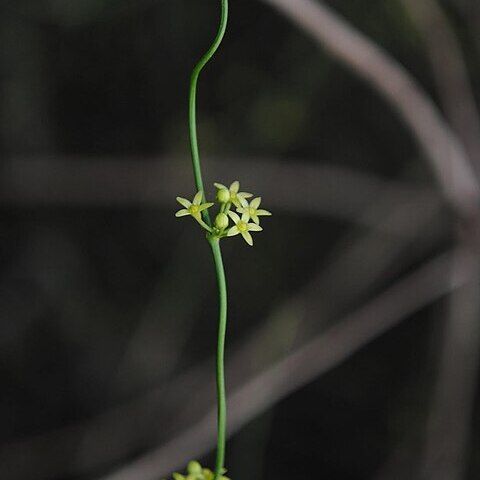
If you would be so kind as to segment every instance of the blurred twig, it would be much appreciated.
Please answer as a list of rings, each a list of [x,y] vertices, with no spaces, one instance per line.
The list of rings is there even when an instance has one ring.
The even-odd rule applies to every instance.
[[[460,140],[444,120],[432,102],[403,67],[390,57],[386,52],[348,24],[322,3],[309,0],[263,0],[279,10],[317,40],[331,54],[369,83],[390,102],[419,141],[436,174],[445,196],[461,219],[467,220],[467,231],[474,232],[468,242],[478,242],[478,232],[480,221],[479,207],[480,203],[479,186],[471,161],[480,157],[478,130],[478,117],[460,50],[453,36],[449,34],[438,11],[434,11],[437,24],[436,35],[440,30],[443,39],[442,46],[435,44],[435,39],[429,39],[434,53],[437,74],[440,78],[443,95],[449,95],[447,110],[467,145],[472,158],[468,158]],[[456,307],[448,321],[450,333],[445,337],[445,344],[435,409],[431,416],[424,472],[427,478],[437,478],[441,470],[449,480],[459,478],[463,469],[463,460],[470,413],[463,411],[471,406],[471,398],[477,364],[479,338],[474,315],[465,313],[460,333],[455,316],[460,308],[477,310],[477,300],[472,296],[465,298],[463,307]],[[449,357],[455,352],[459,356],[458,335],[468,340],[468,356],[460,358],[462,362],[453,366]],[[449,52],[458,71],[454,72],[442,63]],[[448,440],[449,449],[439,442],[440,430]],[[445,393],[453,386],[460,391],[458,395]],[[416,9],[425,7],[424,2],[412,2]],[[444,454],[444,460],[437,465],[437,456]],[[467,112],[466,119],[464,111],[459,110],[466,105]],[[448,432],[453,433],[452,443]],[[460,98],[462,107],[457,106]],[[426,1],[427,6],[435,4]]]
[[[461,46],[447,16],[436,0],[402,0],[416,23],[424,40],[433,69],[434,76],[440,95],[440,99],[444,107],[446,116],[459,136],[463,140],[469,155],[474,161],[478,174],[480,167],[480,118]]]
[[[460,480],[465,478],[473,406],[477,383],[480,328],[478,321],[480,310],[478,293],[479,289],[478,263],[471,251],[464,249],[461,258],[453,258],[451,276],[453,283],[458,276],[464,262],[468,261],[473,274],[471,280],[451,293],[449,300],[449,311],[445,321],[441,320],[439,327],[443,329],[440,345],[439,365],[434,384],[434,390],[428,413],[427,432],[423,440],[417,431],[412,437],[401,440],[376,476],[374,480],[402,480],[406,478],[418,478],[424,480]]]
[[[310,0],[260,0],[273,6],[310,35],[334,57],[361,77],[389,102],[415,136],[429,161],[447,200],[462,217],[470,218],[476,214],[480,200],[480,190],[478,182],[462,145],[456,135],[444,120],[436,107],[428,96],[406,70],[386,52],[321,2]]]
[[[439,366],[427,428],[426,445],[421,467],[421,480],[461,480],[465,476],[467,455],[477,382],[480,333],[479,279],[477,274],[475,279],[453,293],[450,302],[450,311],[444,325],[443,338],[439,361]],[[463,267],[459,264],[465,259],[454,259],[452,274],[454,278]],[[470,255],[469,263],[478,271],[475,257]]]
[[[318,318],[325,320],[332,316],[332,312],[322,314],[325,310],[319,303],[330,297],[330,287],[342,292],[342,298],[347,306],[361,292],[365,293],[393,258],[428,227],[429,234],[436,235],[437,230],[430,223],[438,211],[440,205],[427,191],[411,195],[407,201],[403,190],[385,185],[362,216],[368,218],[368,223],[376,226],[373,232],[367,231],[354,236],[332,255],[332,261],[322,267],[320,274],[297,294],[281,303],[240,348],[235,349],[228,367],[230,380],[241,382],[259,368],[259,362],[263,365],[276,361],[286,353],[291,345],[272,345],[272,331],[292,329],[291,322],[298,323],[311,316],[315,318],[316,329],[312,329],[302,336],[318,334]],[[170,431],[172,426],[164,422],[167,417],[175,418],[176,425],[188,425],[198,414],[198,407],[206,408],[210,405],[212,388],[208,362],[198,366],[161,388],[157,388],[146,395],[83,423],[5,447],[0,453],[0,467],[11,472],[11,479],[24,479],[55,478],[60,475],[90,471],[119,458],[126,457],[153,436],[161,424],[163,436]],[[376,251],[376,262],[352,276],[350,264],[363,259],[366,251]],[[67,455],[58,455],[59,451],[67,451],[77,450],[77,461],[72,463]],[[27,455],[31,461],[26,465],[20,460]],[[189,402],[191,392],[195,392],[195,403]],[[396,232],[393,236],[384,232]]]
[[[450,309],[444,325],[443,337],[440,346],[438,371],[431,408],[429,412],[424,452],[420,462],[421,478],[425,480],[460,480],[464,477],[473,410],[473,401],[476,391],[480,344],[480,334],[478,324],[480,309],[477,279],[453,294],[450,300]],[[480,118],[468,74],[466,62],[459,42],[446,14],[436,0],[426,0],[419,2],[412,0],[403,1],[417,24],[425,42],[446,115],[463,141],[478,172],[480,168]],[[468,227],[458,241],[473,244],[471,261],[478,271],[478,223]],[[458,267],[454,261],[452,276]]]
[[[59,206],[72,208],[90,206],[100,207],[163,206],[167,205],[174,210],[175,196],[191,186],[191,173],[187,162],[180,159],[98,158],[83,157],[77,158],[45,157],[29,159],[17,157],[3,163],[0,190],[0,206],[19,207],[37,207]],[[424,195],[425,202],[436,202],[438,197],[430,188],[391,180],[386,180],[373,174],[340,167],[293,159],[288,163],[266,158],[231,158],[218,160],[212,159],[206,160],[207,179],[210,183],[221,178],[236,178],[248,183],[250,189],[261,191],[271,208],[287,212],[322,215],[343,219],[378,228],[378,224],[369,217],[358,215],[375,202],[380,192],[389,191],[392,198],[409,200],[412,196]],[[402,228],[394,227],[390,232],[402,236]],[[214,171],[217,177],[211,178],[210,171]],[[292,189],[292,185],[302,186]]]
[[[465,258],[463,252],[454,252],[460,261],[456,277],[451,281],[449,274],[453,253],[444,254],[432,260],[369,302],[357,311],[337,323],[325,332],[291,353],[277,363],[235,389],[230,395],[230,434],[236,431],[253,418],[284,397],[345,360],[353,353],[412,313],[468,282],[472,274],[469,258]],[[157,449],[150,452],[110,475],[105,476],[102,480],[154,480],[183,464],[186,458],[198,457],[208,452],[215,443],[215,412],[211,409],[201,420]]]

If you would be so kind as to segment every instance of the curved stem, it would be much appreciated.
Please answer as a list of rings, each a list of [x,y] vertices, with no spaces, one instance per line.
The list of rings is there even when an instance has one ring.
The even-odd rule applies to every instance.
[[[214,475],[214,480],[220,480],[224,464],[226,436],[226,399],[224,369],[224,357],[227,314],[227,294],[226,281],[219,240],[220,239],[207,236],[213,254],[219,290],[219,316],[216,367],[217,398],[218,403],[217,418],[217,451]],[[221,0],[221,8],[222,6],[220,25],[216,36],[211,46],[195,67],[192,73],[189,92],[189,128],[192,163],[197,191],[204,191],[199,154],[196,120],[196,93],[199,74],[217,50],[224,36],[228,18],[228,0]],[[201,213],[207,227],[210,232],[212,224],[207,208]],[[202,200],[205,201],[205,193]]]
[[[213,238],[209,240],[213,255],[218,282],[219,294],[219,317],[217,346],[216,369],[217,393],[218,402],[217,419],[217,449],[214,480],[219,480],[221,476],[224,464],[226,436],[226,396],[224,366],[224,356],[227,318],[227,293],[226,280],[220,246],[220,242],[218,238]]]
[[[219,29],[215,38],[209,49],[196,65],[192,73],[189,92],[189,126],[191,153],[195,182],[197,191],[204,191],[199,155],[196,120],[196,93],[199,74],[204,67],[216,52],[224,36],[227,24],[228,16],[228,0],[221,0],[222,11]],[[208,210],[204,210],[202,214],[207,224],[211,225],[211,222]],[[204,198],[205,201],[205,193]]]

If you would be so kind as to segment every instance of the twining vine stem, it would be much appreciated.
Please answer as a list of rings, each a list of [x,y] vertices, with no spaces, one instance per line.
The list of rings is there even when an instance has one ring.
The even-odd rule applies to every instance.
[[[196,99],[197,85],[200,72],[213,56],[222,42],[226,29],[228,17],[228,0],[221,0],[221,16],[220,25],[216,36],[211,46],[194,68],[191,76],[189,98],[189,126],[191,153],[195,182],[197,190],[204,192],[199,153],[197,134],[196,111]],[[209,226],[211,224],[207,209],[203,212]]]
[[[215,480],[220,478],[224,464],[225,455],[226,433],[226,397],[224,367],[224,356],[227,316],[227,292],[226,281],[221,252],[219,239],[211,239],[210,244],[214,258],[219,290],[219,317],[217,347],[216,370],[216,375],[218,403],[217,418],[218,425],[217,432],[217,449],[215,469]]]
[[[224,368],[224,357],[227,316],[227,291],[225,274],[220,246],[220,239],[207,236],[213,254],[219,290],[219,316],[216,367],[217,399],[217,449],[214,479],[220,480],[224,464],[226,436],[226,398]],[[221,0],[221,18],[218,32],[211,46],[195,67],[192,73],[189,92],[189,128],[192,164],[197,191],[203,192],[203,200],[205,200],[197,136],[196,113],[196,97],[197,85],[200,72],[216,52],[221,43],[225,33],[228,17],[228,0]],[[207,209],[202,212],[204,221],[211,227],[212,223]]]

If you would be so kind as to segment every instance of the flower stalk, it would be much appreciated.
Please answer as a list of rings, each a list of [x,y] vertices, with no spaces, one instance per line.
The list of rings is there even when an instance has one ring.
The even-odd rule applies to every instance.
[[[259,216],[272,214],[266,210],[259,210],[261,198],[257,197],[249,203],[247,199],[254,196],[250,193],[240,191],[240,183],[236,180],[228,187],[219,183],[213,184],[217,188],[216,199],[219,204],[219,210],[212,223],[209,210],[215,203],[207,202],[204,190],[198,145],[196,119],[196,93],[199,74],[217,50],[225,33],[228,17],[228,0],[221,0],[222,13],[218,32],[211,46],[192,71],[189,94],[189,127],[192,164],[197,192],[192,201],[177,196],[177,201],[183,208],[176,212],[177,217],[191,216],[206,232],[206,237],[212,251],[217,279],[219,296],[219,313],[216,358],[217,412],[217,447],[215,468],[214,472],[204,468],[196,461],[189,462],[187,476],[177,473],[173,474],[174,480],[229,480],[223,475],[226,471],[224,467],[225,457],[227,409],[224,366],[225,344],[227,321],[227,285],[220,244],[221,239],[240,234],[249,246],[254,245],[251,233],[261,231]],[[232,210],[234,207],[241,217]]]
[[[196,110],[196,100],[198,79],[201,71],[213,56],[218,49],[224,37],[227,25],[228,17],[228,0],[221,0],[221,16],[219,28],[216,36],[211,46],[194,68],[191,76],[189,92],[189,129],[191,156],[194,176],[197,191],[204,192],[202,175],[199,155],[199,151],[197,133]],[[207,210],[203,215],[208,225],[212,224]]]
[[[216,238],[210,238],[209,243],[213,254],[217,278],[219,293],[219,317],[217,343],[216,368],[217,400],[217,445],[216,460],[214,474],[214,479],[219,480],[224,467],[226,440],[226,419],[227,413],[224,362],[225,343],[227,320],[227,291],[226,278],[220,246],[220,239]]]
[[[218,238],[208,237],[214,259],[219,289],[219,328],[218,332],[216,372],[217,392],[217,448],[216,463],[214,473],[214,480],[220,480],[224,466],[226,435],[226,399],[224,369],[224,358],[227,312],[227,292],[225,274],[220,246]],[[219,29],[211,46],[195,67],[192,73],[189,94],[189,128],[192,163],[196,187],[198,192],[202,192],[203,199],[205,201],[202,175],[199,154],[196,117],[196,96],[198,79],[201,71],[215,53],[222,42],[226,29],[228,18],[228,0],[221,0],[221,16]],[[202,216],[208,227],[213,226],[207,208],[202,211]]]

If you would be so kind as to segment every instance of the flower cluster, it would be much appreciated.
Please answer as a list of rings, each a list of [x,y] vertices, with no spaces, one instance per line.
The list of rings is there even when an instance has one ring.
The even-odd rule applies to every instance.
[[[187,474],[183,475],[178,473],[172,473],[173,480],[214,480],[214,474],[211,470],[207,468],[203,468],[199,462],[195,461],[190,461],[187,467]],[[230,480],[225,475],[221,475],[220,480]],[[222,473],[226,473],[225,469]]]
[[[250,232],[262,231],[259,217],[272,215],[268,210],[260,209],[261,197],[254,198],[250,201],[246,200],[254,196],[250,193],[244,192],[240,192],[240,185],[238,181],[234,181],[229,187],[219,183],[213,183],[217,190],[216,199],[220,205],[220,209],[212,225],[207,210],[215,204],[205,201],[204,195],[201,191],[196,194],[192,202],[182,197],[176,197],[177,200],[184,208],[175,213],[177,217],[188,216],[192,217],[206,230],[211,238],[221,238],[234,236],[240,234],[249,245],[253,246],[253,239]],[[234,223],[230,227],[230,221]],[[231,209],[236,208],[236,212]]]

